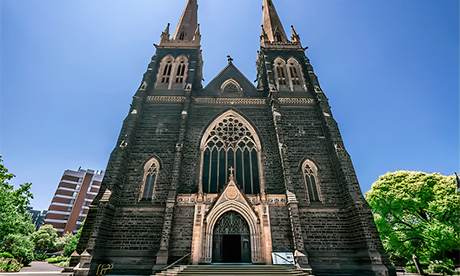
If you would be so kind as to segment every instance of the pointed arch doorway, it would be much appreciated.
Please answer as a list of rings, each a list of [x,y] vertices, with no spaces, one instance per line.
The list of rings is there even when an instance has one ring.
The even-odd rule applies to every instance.
[[[249,226],[245,219],[238,213],[234,211],[228,211],[221,216],[214,227],[213,236],[213,263],[251,263],[250,233]]]

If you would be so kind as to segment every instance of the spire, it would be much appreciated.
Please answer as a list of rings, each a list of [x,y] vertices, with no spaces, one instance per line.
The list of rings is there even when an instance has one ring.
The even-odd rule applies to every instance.
[[[197,19],[197,13],[198,7],[197,0],[187,0],[187,3],[177,26],[172,38],[170,38],[170,26],[168,22],[167,27],[161,36],[160,43],[159,45],[153,44],[158,48],[191,48],[195,49],[200,47],[201,36],[199,26]]]
[[[194,40],[195,34],[198,28],[197,13],[198,7],[197,0],[188,0],[188,1],[175,31],[172,39],[174,40],[189,41]]]
[[[264,0],[263,9],[263,33],[265,33],[267,37],[269,42],[280,42],[284,43],[289,42],[281,22],[274,6],[272,0]]]

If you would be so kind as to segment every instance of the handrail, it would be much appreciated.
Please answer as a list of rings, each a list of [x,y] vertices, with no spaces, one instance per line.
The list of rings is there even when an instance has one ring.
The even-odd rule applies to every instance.
[[[166,270],[174,266],[185,258],[191,254],[189,253],[183,256],[182,257],[171,264],[165,267],[163,270]]]
[[[273,254],[279,257],[290,264],[295,265],[295,259],[294,262],[288,260],[275,252],[273,252]]]

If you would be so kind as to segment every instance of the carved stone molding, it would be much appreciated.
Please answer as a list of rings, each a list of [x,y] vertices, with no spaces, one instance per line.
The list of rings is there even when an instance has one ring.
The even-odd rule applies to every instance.
[[[220,218],[225,214],[231,211],[236,212],[248,225],[250,254],[252,263],[271,263],[271,232],[269,222],[269,215],[267,205],[260,204],[260,197],[256,195],[245,195],[239,190],[231,174],[230,180],[223,191],[219,194],[204,194],[204,199],[203,204],[197,201],[195,208],[195,212],[192,245],[192,263],[211,263],[213,259],[213,243],[215,227]]]
[[[208,104],[221,104],[240,105],[262,105],[266,104],[266,99],[262,99],[244,98],[196,98],[193,100],[197,103]]]
[[[272,206],[286,206],[287,200],[285,195],[267,195],[268,200],[268,204]]]
[[[279,98],[279,103],[282,104],[312,104],[314,103],[314,99],[312,98]]]
[[[189,195],[191,194],[179,194],[176,199],[177,206],[194,206],[197,200],[196,201],[196,196],[195,194]]]
[[[186,98],[183,96],[148,96],[147,98],[147,102],[175,102],[180,103],[185,102]]]

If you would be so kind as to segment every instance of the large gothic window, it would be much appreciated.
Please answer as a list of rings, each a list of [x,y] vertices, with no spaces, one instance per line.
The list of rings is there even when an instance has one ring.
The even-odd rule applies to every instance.
[[[318,172],[317,168],[313,162],[309,160],[307,160],[303,163],[302,168],[302,170],[306,187],[308,195],[310,202],[321,202],[321,195],[320,195],[318,183],[317,178],[317,172]]]
[[[275,69],[275,76],[278,88],[278,89],[282,89],[287,87],[288,83],[287,75],[286,70],[286,64],[284,60],[280,58],[276,58],[274,63]]]
[[[140,195],[140,200],[143,201],[148,200],[152,200],[154,195],[155,185],[158,177],[159,167],[159,162],[154,158],[153,158],[147,162],[144,167],[144,172],[143,183]]]
[[[229,111],[221,116],[213,122],[205,133],[201,144],[202,154],[202,190],[206,193],[218,193],[228,181],[229,173],[229,169],[232,168],[238,185],[248,194],[255,194],[260,193],[259,161],[260,143],[254,130],[248,122],[233,111]]]

